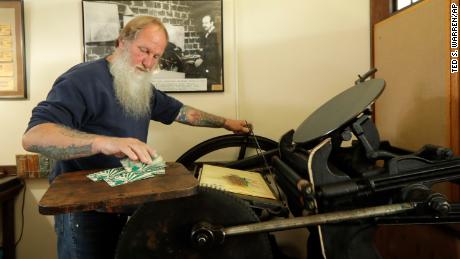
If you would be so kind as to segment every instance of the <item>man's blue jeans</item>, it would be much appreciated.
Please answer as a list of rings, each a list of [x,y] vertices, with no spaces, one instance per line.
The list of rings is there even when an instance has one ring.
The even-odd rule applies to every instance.
[[[58,255],[59,259],[90,259],[94,258],[101,259],[114,259],[117,242],[122,229],[126,222],[127,217],[123,215],[90,211],[91,212],[81,212],[55,215],[55,229],[57,236]]]

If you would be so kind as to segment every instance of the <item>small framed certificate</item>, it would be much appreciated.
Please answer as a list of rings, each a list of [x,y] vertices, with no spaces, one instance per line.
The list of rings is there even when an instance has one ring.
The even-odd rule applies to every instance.
[[[12,98],[25,99],[27,96],[26,91],[24,43],[23,2],[22,0],[12,0],[6,1],[0,0],[0,99]]]

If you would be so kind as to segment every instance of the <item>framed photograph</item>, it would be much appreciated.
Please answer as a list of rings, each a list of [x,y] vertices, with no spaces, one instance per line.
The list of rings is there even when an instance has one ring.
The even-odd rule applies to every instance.
[[[133,18],[140,15],[149,15],[161,19],[168,31],[169,41],[160,61],[159,70],[153,77],[152,83],[157,88],[166,92],[224,92],[223,75],[223,51],[222,0],[142,1],[107,1],[83,0],[84,54],[84,61],[90,61],[106,57],[114,51],[119,31]]]
[[[24,44],[23,0],[10,0],[8,1],[0,0],[0,99],[24,99],[27,97],[26,90],[26,86]]]

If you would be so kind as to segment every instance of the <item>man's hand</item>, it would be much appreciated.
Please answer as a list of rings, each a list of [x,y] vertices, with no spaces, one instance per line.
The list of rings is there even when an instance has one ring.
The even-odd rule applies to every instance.
[[[226,119],[224,124],[224,128],[230,131],[232,131],[236,134],[246,134],[251,132],[253,127],[252,124],[244,120],[240,120]]]
[[[146,164],[152,164],[152,157],[156,157],[156,151],[149,146],[145,143],[137,139],[133,138],[121,138],[113,137],[99,136],[94,139],[92,147],[94,153],[101,153],[107,155],[113,155],[120,158],[127,156],[132,160],[136,161],[138,160]]]
[[[196,59],[194,63],[195,67],[197,67],[201,66],[202,62],[203,64],[203,59],[199,58],[197,59]]]

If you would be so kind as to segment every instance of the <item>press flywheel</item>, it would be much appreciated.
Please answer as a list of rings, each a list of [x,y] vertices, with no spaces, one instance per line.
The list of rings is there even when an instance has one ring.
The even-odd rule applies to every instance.
[[[168,258],[178,258],[182,259],[189,258],[216,258],[220,259],[231,258],[272,258],[272,251],[267,233],[259,233],[226,237],[224,242],[201,246],[190,236],[194,228],[201,222],[206,222],[215,226],[225,227],[258,222],[258,218],[250,208],[241,200],[225,192],[209,188],[200,188],[198,194],[184,198],[161,201],[145,204],[135,212],[125,227],[118,244],[116,258],[121,259]],[[212,238],[207,235],[202,238]]]

